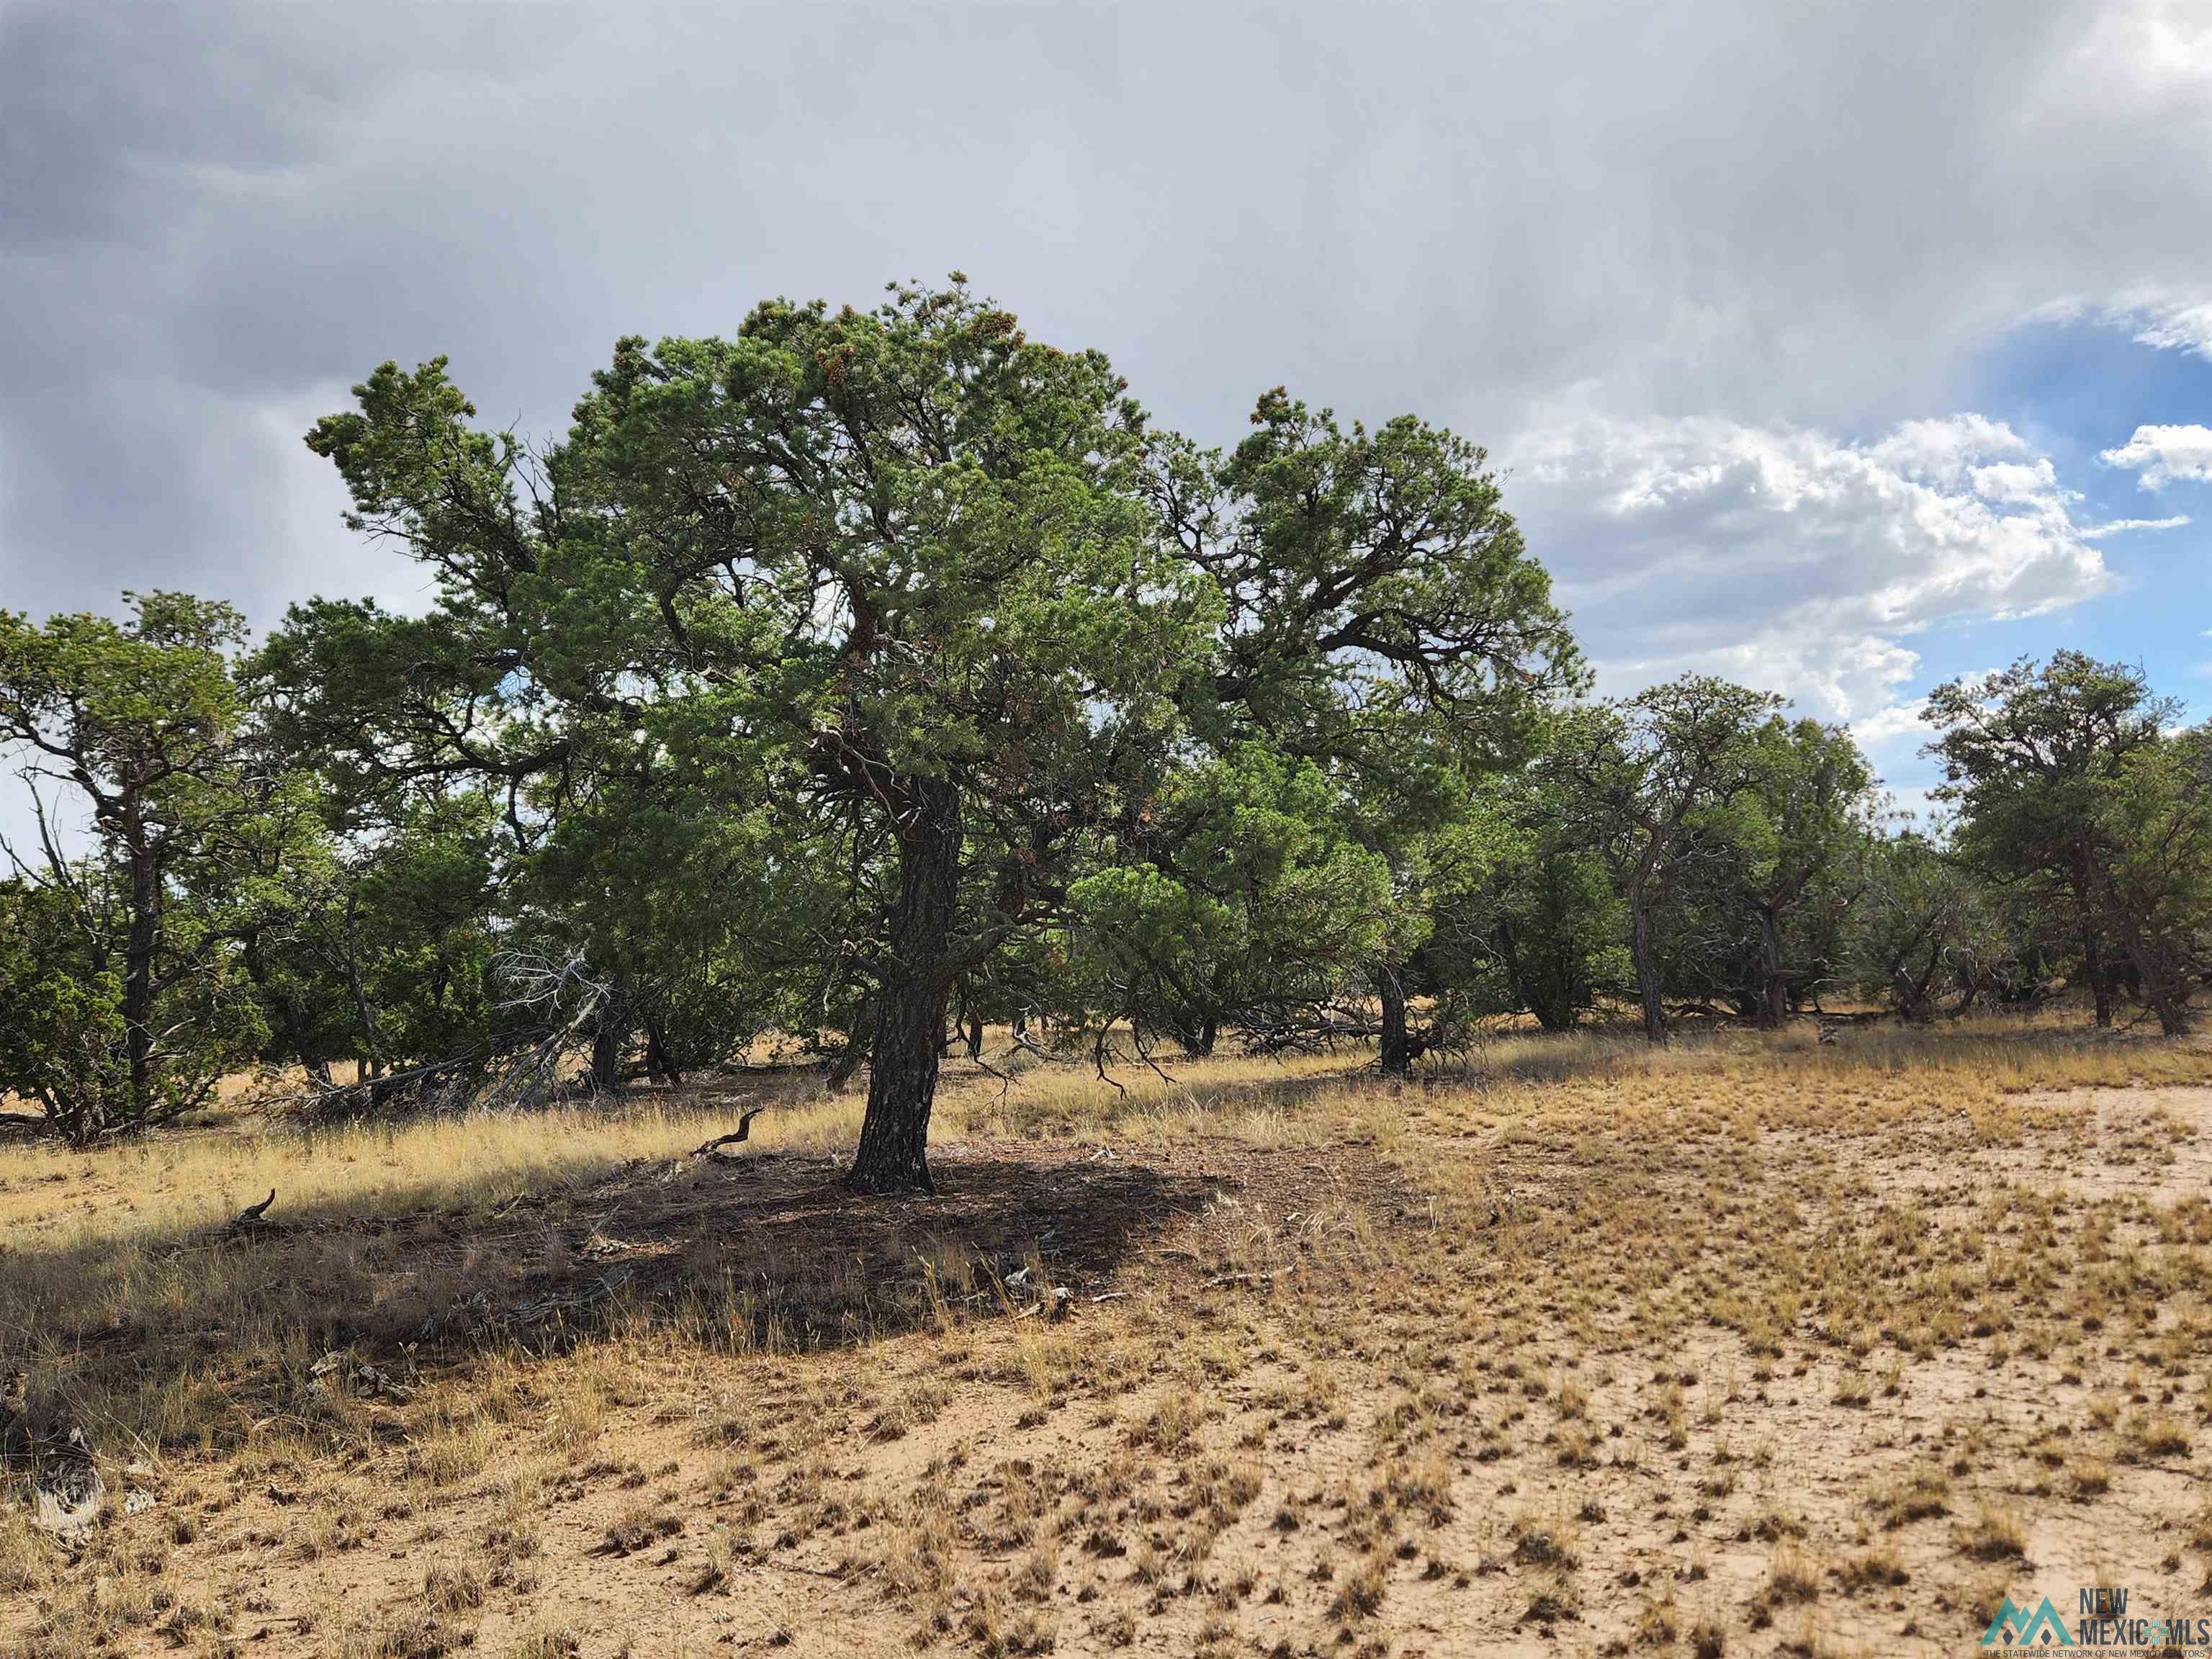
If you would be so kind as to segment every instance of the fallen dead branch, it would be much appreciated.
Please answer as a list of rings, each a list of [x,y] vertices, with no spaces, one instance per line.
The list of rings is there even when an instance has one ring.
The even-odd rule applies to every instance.
[[[289,1231],[283,1224],[270,1219],[268,1213],[276,1199],[276,1190],[272,1187],[267,1197],[257,1203],[245,1207],[227,1225],[224,1231],[232,1236],[247,1236],[280,1233]]]
[[[713,1154],[722,1147],[748,1141],[750,1121],[769,1109],[764,1106],[757,1106],[747,1110],[742,1115],[738,1128],[734,1131],[712,1139],[696,1148],[690,1155],[694,1157],[702,1157]]]

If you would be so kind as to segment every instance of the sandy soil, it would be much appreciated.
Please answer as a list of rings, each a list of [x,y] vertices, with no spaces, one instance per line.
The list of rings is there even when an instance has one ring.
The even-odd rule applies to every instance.
[[[145,1617],[113,1620],[114,1649],[348,1655],[1018,1652],[1954,1654],[1973,1650],[1997,1598],[2051,1595],[2070,1617],[2080,1585],[2126,1585],[2142,1609],[2210,1616],[2206,1306],[2212,1089],[2133,1087],[2007,1097],[1993,1118],[1896,1087],[1880,1112],[1840,1091],[1750,1110],[1723,1078],[1655,1102],[1622,1085],[1535,1100],[1464,1089],[1372,1091],[1331,1145],[1270,1148],[1206,1138],[1140,1147],[974,1140],[939,1151],[943,1198],[855,1207],[820,1157],[656,1162],[489,1217],[434,1213],[396,1222],[333,1331],[337,1346],[416,1393],[403,1398],[338,1367],[337,1409],[275,1416],[222,1455],[175,1454],[118,1481],[153,1503],[109,1528],[96,1559],[21,1595],[14,1620],[32,1652],[74,1596],[147,1595]],[[328,1254],[313,1218],[267,1241],[179,1246]],[[489,1350],[463,1385],[433,1359],[456,1341]],[[424,1283],[472,1290],[418,1322]]]

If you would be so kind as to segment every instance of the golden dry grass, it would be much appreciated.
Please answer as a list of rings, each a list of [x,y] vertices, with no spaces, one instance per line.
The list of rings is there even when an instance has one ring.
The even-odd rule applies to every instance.
[[[756,1124],[763,1160],[699,1189],[682,1154],[727,1121],[723,1104],[696,1099],[313,1134],[235,1123],[91,1156],[0,1151],[0,1348],[27,1358],[41,1401],[91,1421],[113,1491],[149,1497],[72,1559],[0,1511],[0,1638],[29,1654],[185,1650],[362,1655],[803,1652],[1930,1653],[1970,1650],[2002,1595],[2121,1583],[2163,1607],[2211,1594],[2212,1337],[2212,1055],[2199,1048],[1996,1021],[1934,1030],[1725,1036],[1673,1045],[1501,1033],[1451,1068],[1385,1086],[1354,1055],[1121,1069],[1124,1093],[1075,1068],[949,1075],[936,1135],[948,1198],[857,1212],[908,1242],[854,1279],[823,1276],[857,1241],[851,1209],[810,1207],[807,1251],[760,1255],[777,1200],[647,1258],[638,1206],[811,1189],[857,1128],[858,1096],[815,1099],[787,1080],[787,1104]],[[564,1262],[659,1263],[653,1294],[614,1294],[547,1341],[510,1327],[406,1344],[385,1326],[510,1285],[525,1247]],[[1030,1248],[978,1254],[970,1194],[1018,1157],[1068,1212],[1020,1210]],[[767,1340],[753,1313],[830,1289],[866,1310],[830,1340]],[[209,1232],[273,1185],[300,1231],[269,1245],[205,1246]],[[362,1359],[404,1391],[312,1369],[335,1304]],[[1165,1201],[1164,1187],[1076,1185],[1103,1169],[1195,1182],[1206,1201]],[[1054,1323],[1027,1287],[1066,1278],[1080,1286],[1073,1318]],[[497,1216],[546,1218],[534,1243]]]

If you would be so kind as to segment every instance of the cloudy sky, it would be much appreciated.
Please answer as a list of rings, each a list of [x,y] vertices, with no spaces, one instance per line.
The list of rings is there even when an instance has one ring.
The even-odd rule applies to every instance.
[[[550,434],[618,335],[726,331],[763,296],[871,302],[887,279],[963,270],[1047,339],[1107,349],[1159,418],[1212,442],[1234,441],[1255,394],[1278,383],[1350,416],[1419,412],[1486,443],[1610,690],[1699,666],[1790,694],[1807,713],[1850,722],[1903,791],[1926,782],[1915,702],[1938,679],[2065,643],[2142,662],[2161,686],[2212,712],[2212,7],[2198,3],[1778,4],[1322,6],[742,6],[153,7],[0,3],[0,607],[112,609],[124,587],[162,585],[234,597],[264,626],[316,591],[422,602],[419,578],[343,531],[340,489],[299,434],[377,362],[445,354],[487,418]]]

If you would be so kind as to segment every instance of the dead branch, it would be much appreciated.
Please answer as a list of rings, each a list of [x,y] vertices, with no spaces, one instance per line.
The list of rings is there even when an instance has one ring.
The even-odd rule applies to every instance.
[[[269,1219],[268,1213],[276,1197],[276,1191],[273,1187],[266,1198],[241,1210],[227,1225],[225,1231],[232,1236],[242,1236],[278,1233],[288,1231],[283,1224]]]
[[[769,1109],[765,1106],[756,1106],[743,1113],[738,1128],[734,1131],[712,1139],[694,1150],[690,1156],[700,1157],[711,1155],[722,1147],[748,1141],[750,1121]]]

